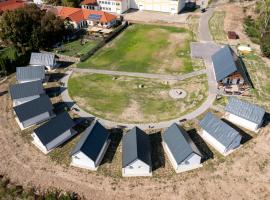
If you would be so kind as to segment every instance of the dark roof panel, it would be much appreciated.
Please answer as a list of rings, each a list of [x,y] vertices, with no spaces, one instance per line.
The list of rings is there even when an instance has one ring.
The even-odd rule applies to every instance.
[[[212,113],[208,112],[200,123],[200,125],[202,128],[203,129],[212,136],[218,141],[226,147],[228,147],[234,140],[238,135],[240,135],[237,131],[227,124],[221,120],[215,117]]]
[[[10,87],[10,91],[11,97],[14,101],[14,99],[18,99],[32,96],[44,94],[45,92],[43,89],[42,81],[38,80],[39,81],[35,81],[18,84],[12,85]]]
[[[34,117],[41,114],[45,112],[51,112],[53,109],[52,103],[47,95],[45,95],[38,98],[23,104],[14,107],[14,110],[17,116],[20,121],[21,122]]]
[[[222,48],[212,56],[213,65],[215,73],[216,79],[217,81],[221,81],[222,80],[233,73],[237,71],[237,68],[232,51],[229,46],[226,46]]]
[[[178,164],[179,164],[184,161],[187,157],[193,153],[194,153],[202,157],[202,156],[200,152],[186,131],[180,126],[174,123],[166,130],[162,137],[163,137],[163,141],[165,142],[172,153],[177,163]]]
[[[34,131],[42,143],[45,145],[52,141],[56,138],[62,134],[66,131],[70,129],[74,126],[74,123],[67,112],[65,112],[58,115],[54,118],[49,121],[36,129]]]
[[[137,127],[132,128],[128,133],[123,136],[122,156],[122,166],[125,167],[134,161],[138,159],[151,166],[151,147],[149,137],[147,134]]]
[[[71,153],[71,155],[73,155],[78,152],[81,151],[90,158],[94,161],[96,161],[101,150],[107,140],[108,140],[109,136],[109,132],[97,121],[94,123],[84,131],[80,139],[76,146]]]
[[[37,80],[41,80],[45,79],[45,67],[43,66],[27,66],[25,67],[17,67],[16,70],[16,77],[17,81],[22,81]]]
[[[262,108],[254,104],[249,103],[245,101],[240,100],[234,97],[232,97],[229,99],[229,103],[226,105],[225,110],[226,111],[240,117],[252,122],[259,124],[261,123],[265,114],[265,110]]]

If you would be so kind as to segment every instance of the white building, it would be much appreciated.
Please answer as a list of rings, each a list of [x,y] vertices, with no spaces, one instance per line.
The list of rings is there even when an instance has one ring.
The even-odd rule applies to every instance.
[[[265,110],[262,108],[258,106],[238,99],[233,97],[229,98],[229,102],[225,108],[226,113],[225,116],[227,119],[233,123],[243,127],[252,131],[256,131],[260,128],[263,123],[263,119],[265,114]]]
[[[71,165],[77,167],[83,168],[91,170],[97,170],[109,146],[110,142],[109,136],[109,132],[97,121],[96,122],[86,129],[82,135],[80,140],[74,149],[71,153],[71,159],[72,157]]]
[[[14,107],[14,113],[16,114],[16,118],[15,118],[19,126],[22,130],[29,127],[40,123],[46,121],[55,116],[53,109],[52,103],[47,95],[46,95],[41,96],[41,97],[28,102]]]
[[[10,94],[13,101],[13,107],[33,100],[38,98],[42,95],[46,93],[45,92],[43,88],[42,81],[38,80],[39,81],[25,82],[27,83],[15,84],[10,86]]]
[[[185,6],[186,0],[85,0],[81,3],[82,7],[82,8],[91,9],[99,9],[103,11],[111,12],[119,14],[121,14],[125,12],[130,9],[146,10],[153,11],[165,12],[173,14],[178,14]]]
[[[24,67],[17,67],[16,70],[16,78],[18,83],[23,83],[27,82],[40,80],[43,81],[45,80],[45,67],[43,66],[28,66]]]
[[[32,143],[37,147],[45,154],[46,154],[72,137],[77,133],[72,127],[74,126],[74,123],[67,112],[65,112],[58,115],[54,118],[48,122],[44,124],[38,128],[34,130],[33,134],[31,135],[33,139]]]
[[[181,127],[174,123],[168,128],[162,136],[163,140],[163,146],[175,171],[178,173],[194,169],[202,166],[201,161],[202,155],[186,131]]]
[[[147,134],[137,127],[135,127],[123,136],[122,147],[122,174],[124,177],[135,176],[151,176],[152,174],[151,150],[151,147],[149,137]]]
[[[221,120],[217,118],[211,113],[210,112],[205,115],[205,116],[200,123],[200,125],[203,129],[202,134],[203,139],[205,140],[211,145],[218,151],[225,156],[232,152],[235,149],[240,146],[240,144],[242,137],[237,131],[227,124]]]

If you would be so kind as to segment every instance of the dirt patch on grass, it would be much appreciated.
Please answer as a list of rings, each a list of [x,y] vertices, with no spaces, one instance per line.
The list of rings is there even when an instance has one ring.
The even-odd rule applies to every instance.
[[[168,43],[169,43],[166,49],[163,49],[163,51],[156,52],[153,56],[158,58],[163,62],[160,64],[160,68],[158,69],[158,73],[163,73],[167,71],[179,71],[180,68],[184,66],[183,65],[181,58],[177,57],[177,50],[179,50],[184,44],[189,36],[189,34],[185,33],[170,33],[168,37]]]
[[[125,109],[120,117],[121,120],[127,120],[127,119],[131,121],[140,121],[144,118],[143,114],[140,110],[140,106],[138,102],[134,100],[131,100],[131,101],[127,108],[125,108]]]

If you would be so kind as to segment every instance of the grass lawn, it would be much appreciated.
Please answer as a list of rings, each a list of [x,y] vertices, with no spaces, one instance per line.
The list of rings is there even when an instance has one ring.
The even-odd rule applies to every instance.
[[[246,55],[246,56],[243,58],[252,81],[254,85],[255,89],[252,89],[251,93],[253,97],[249,99],[250,101],[258,104],[261,105],[269,111],[270,111],[270,103],[269,105],[270,99],[270,79],[269,81],[270,73],[270,67],[258,56],[254,54]]]
[[[81,56],[83,55],[92,49],[98,42],[99,41],[89,40],[84,40],[85,42],[85,44],[81,44],[81,40],[80,39],[67,43],[63,44],[63,51],[60,51],[59,49],[58,53],[61,54],[69,56]],[[57,50],[58,49],[53,50],[56,52]]]
[[[113,41],[101,49],[94,55],[84,62],[78,64],[78,67],[125,71],[136,72],[159,73],[176,73],[174,74],[187,73],[193,71],[193,67],[190,55],[190,49],[189,44],[192,39],[193,41],[193,35],[191,31],[184,28],[137,24],[130,26]]]
[[[97,116],[107,119],[119,122],[135,123],[150,122],[156,122],[170,119],[178,117],[192,111],[201,105],[207,97],[207,79],[205,75],[194,77],[184,81],[175,81],[165,82],[160,80],[131,77],[115,77],[107,75],[87,74],[89,75],[74,74],[70,79],[68,85],[70,95],[77,103],[83,109]],[[169,96],[169,92],[171,88],[182,88],[187,92],[187,96],[184,99],[176,100]],[[144,88],[139,88],[141,84]]]
[[[225,31],[224,30],[224,21],[226,13],[223,11],[215,11],[213,15],[209,21],[209,25],[210,31],[214,41],[218,42],[219,43],[226,43],[227,41],[227,36]]]

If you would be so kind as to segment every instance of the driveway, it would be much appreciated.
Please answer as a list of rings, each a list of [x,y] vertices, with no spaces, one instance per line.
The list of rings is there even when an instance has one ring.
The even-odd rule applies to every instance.
[[[217,44],[213,42],[194,42],[190,44],[191,52],[191,57],[196,58],[203,58],[201,59],[209,58],[221,48],[220,45]]]

